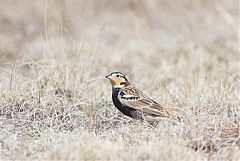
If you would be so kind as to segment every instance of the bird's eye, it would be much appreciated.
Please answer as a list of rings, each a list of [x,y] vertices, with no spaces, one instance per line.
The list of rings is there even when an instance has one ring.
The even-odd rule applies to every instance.
[[[116,75],[116,77],[119,77],[119,75]]]

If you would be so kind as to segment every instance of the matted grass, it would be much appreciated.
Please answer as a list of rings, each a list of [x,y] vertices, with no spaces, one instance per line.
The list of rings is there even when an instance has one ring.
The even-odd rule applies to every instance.
[[[239,14],[237,1],[220,1],[216,2],[200,1],[169,2],[161,1],[156,2],[134,1],[106,1],[102,3],[95,1],[90,2],[78,1],[58,1],[20,2],[12,0],[2,4],[0,8],[4,12],[0,17],[0,40],[1,44],[0,59],[0,160],[190,160],[240,160],[240,68],[239,35],[237,18]],[[103,77],[115,70],[124,72],[129,78],[131,82],[164,107],[176,107],[181,109],[186,113],[185,118],[189,122],[175,123],[168,120],[162,120],[155,128],[144,122],[133,120],[124,116],[114,108],[111,99],[111,84]],[[13,12],[19,9],[19,13]]]

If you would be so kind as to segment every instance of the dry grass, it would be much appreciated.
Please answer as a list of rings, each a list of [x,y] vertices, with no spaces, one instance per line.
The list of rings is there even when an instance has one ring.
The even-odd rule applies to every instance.
[[[142,0],[138,1],[70,1],[32,1],[2,0],[0,8],[0,125],[0,160],[174,160],[240,160],[240,77],[239,24],[239,2],[226,0],[216,1],[159,1],[146,2]],[[189,122],[175,124],[163,119],[158,126],[154,128],[143,122],[133,120],[124,116],[113,107],[111,100],[111,88],[109,82],[103,78],[108,73],[115,70],[125,72],[135,85],[164,106],[180,108],[186,112],[186,118]]]

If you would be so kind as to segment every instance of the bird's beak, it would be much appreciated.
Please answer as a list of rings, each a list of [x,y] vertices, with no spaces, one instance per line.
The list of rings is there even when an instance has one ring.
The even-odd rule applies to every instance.
[[[105,78],[110,79],[111,79],[111,75],[110,74],[106,76],[105,77]]]

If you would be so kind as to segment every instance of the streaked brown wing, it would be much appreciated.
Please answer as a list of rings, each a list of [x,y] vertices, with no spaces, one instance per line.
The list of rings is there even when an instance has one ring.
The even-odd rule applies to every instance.
[[[162,108],[159,104],[148,97],[143,93],[134,87],[132,86],[128,87],[127,87],[120,92],[118,97],[120,101],[122,104],[135,109],[138,110],[142,111],[144,114],[148,114],[158,116],[163,116],[161,117],[167,116],[169,115],[167,111]]]

